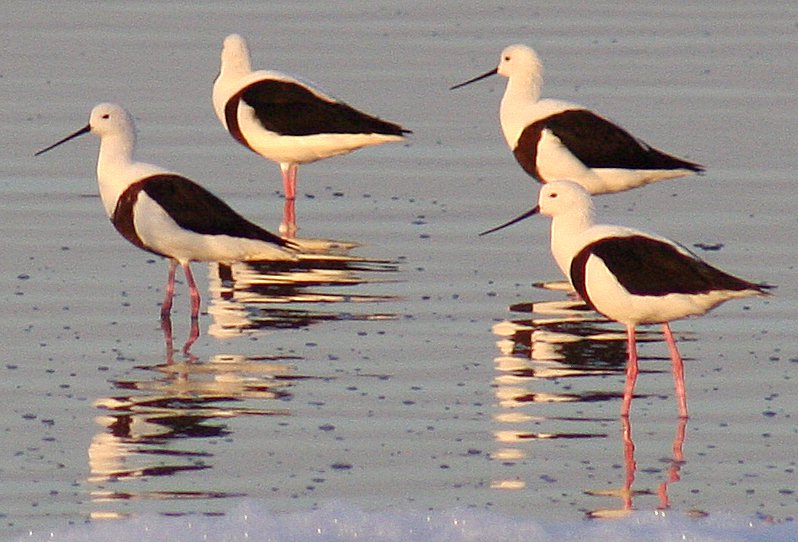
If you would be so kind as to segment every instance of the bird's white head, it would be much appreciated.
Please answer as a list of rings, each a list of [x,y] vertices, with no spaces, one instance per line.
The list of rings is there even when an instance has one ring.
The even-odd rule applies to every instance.
[[[538,206],[541,214],[552,217],[559,216],[571,213],[583,215],[591,215],[593,208],[591,194],[583,186],[571,181],[555,181],[542,186],[539,196]]]
[[[499,63],[497,67],[481,75],[453,86],[449,90],[457,89],[496,74],[509,78],[508,92],[512,86],[515,90],[511,93],[519,95],[523,94],[525,99],[530,92],[535,101],[539,98],[543,72],[542,65],[535,51],[529,47],[521,44],[507,46],[502,52]]]
[[[224,40],[221,55],[221,60],[220,77],[240,77],[251,72],[250,55],[249,49],[246,40],[241,36],[237,34],[230,34]]]
[[[135,140],[135,131],[134,122],[129,112],[119,105],[112,103],[100,103],[93,108],[90,114],[89,125],[91,132],[101,137],[113,135],[120,135],[132,141]]]
[[[133,119],[123,107],[110,103],[102,103],[95,106],[91,111],[89,124],[55,143],[36,153],[37,156],[80,136],[90,132],[96,134],[102,139],[116,139],[114,146],[123,149],[126,153],[132,156],[132,152],[135,145],[135,128]]]
[[[528,77],[538,82],[542,81],[543,69],[542,64],[536,52],[531,48],[522,44],[515,44],[507,47],[502,51],[497,69],[497,73],[505,77]]]
[[[112,216],[117,201],[122,192],[132,183],[165,170],[149,164],[136,162],[133,159],[136,141],[135,126],[132,116],[121,106],[110,103],[100,103],[93,108],[90,115],[89,123],[81,129],[40,151],[36,155],[46,152],[68,141],[90,132],[100,137],[101,141],[97,165],[97,176],[102,200],[108,216]]]
[[[534,215],[540,214],[552,217],[567,215],[575,218],[574,222],[580,230],[592,225],[593,208],[590,194],[580,185],[571,181],[556,181],[544,185],[540,192],[538,205],[505,223],[480,233],[481,236],[498,231]]]

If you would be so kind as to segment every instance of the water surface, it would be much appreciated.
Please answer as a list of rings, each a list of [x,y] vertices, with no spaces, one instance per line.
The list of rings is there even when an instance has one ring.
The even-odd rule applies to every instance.
[[[35,3],[11,1],[2,8],[4,98],[0,103],[0,212],[3,236],[0,390],[5,406],[0,417],[0,521],[10,535],[56,529],[94,517],[115,518],[141,513],[222,514],[247,497],[275,512],[305,511],[334,502],[370,510],[445,510],[466,506],[524,518],[565,521],[666,507],[685,518],[726,513],[779,522],[796,517],[796,290],[795,103],[798,11],[792,3],[614,4],[440,3],[428,8],[387,2],[233,3]],[[729,303],[702,319],[674,324],[686,362],[691,417],[685,426],[677,418],[666,348],[655,328],[643,335],[641,375],[629,428],[618,419],[624,360],[623,329],[569,304],[565,293],[532,285],[560,278],[548,252],[548,222],[542,218],[481,239],[476,234],[531,205],[538,188],[516,165],[499,132],[497,109],[504,82],[497,78],[451,93],[447,87],[493,67],[503,46],[521,41],[538,49],[547,71],[543,94],[592,106],[657,147],[708,165],[706,176],[663,183],[596,201],[601,218],[715,248],[698,253],[734,274],[779,285],[775,298]],[[33,152],[84,125],[93,104],[111,99],[132,110],[139,127],[139,158],[180,171],[217,193],[244,215],[274,230],[282,213],[278,168],[234,143],[214,117],[209,98],[222,38],[232,31],[248,37],[255,66],[299,73],[355,106],[400,122],[415,132],[407,144],[378,147],[301,168],[298,189],[300,236],[358,242],[352,265],[282,269],[236,266],[232,279],[205,265],[194,265],[204,297],[198,337],[187,357],[180,349],[190,335],[187,298],[182,288],[174,306],[172,347],[156,319],[167,272],[163,262],[124,243],[104,217],[94,179],[97,141],[88,136],[34,160]]]

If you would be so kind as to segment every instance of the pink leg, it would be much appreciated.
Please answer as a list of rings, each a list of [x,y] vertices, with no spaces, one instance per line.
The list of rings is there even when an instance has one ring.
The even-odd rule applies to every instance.
[[[659,485],[658,492],[660,503],[657,509],[666,509],[670,507],[669,498],[667,492],[667,488],[669,484],[680,480],[680,470],[684,462],[683,446],[685,438],[687,419],[686,417],[680,417],[672,447],[672,458],[668,473],[668,480]]]
[[[195,361],[197,358],[190,353],[190,349],[199,336],[199,326],[197,318],[192,318],[190,330],[190,334],[186,342],[183,347],[183,354],[189,357],[189,362]]]
[[[636,344],[636,331],[634,325],[627,325],[627,346],[628,356],[626,372],[626,378],[621,415],[623,417],[628,417],[629,415],[635,384],[639,371]]]
[[[169,264],[168,278],[164,300],[161,309],[161,320],[169,319],[172,306],[175,287],[175,273],[178,262],[176,260],[170,259]]]
[[[283,220],[279,228],[282,233],[288,238],[294,238],[298,229],[296,224],[295,203],[295,199],[285,199],[284,208]]]
[[[285,198],[289,200],[294,200],[296,196],[296,181],[298,166],[297,164],[281,165],[281,169],[283,178],[283,185]]]
[[[166,316],[161,318],[161,324],[165,342],[165,353],[167,365],[171,365],[174,363],[173,356],[174,349],[173,348],[173,342],[172,325],[170,316],[167,313]]]
[[[633,503],[633,494],[632,487],[635,479],[636,467],[636,462],[634,457],[635,447],[632,437],[631,424],[628,417],[621,417],[622,424],[624,451],[624,459],[626,472],[623,497],[624,503],[624,510],[631,510]]]
[[[686,395],[686,390],[684,380],[684,366],[683,361],[678,351],[672,332],[668,323],[663,323],[663,330],[669,349],[672,361],[672,368],[679,411],[680,418],[688,418],[688,413]]]
[[[283,221],[280,227],[280,231],[285,233],[290,237],[294,237],[297,230],[295,214],[296,184],[298,165],[293,163],[287,165],[281,164],[281,168],[283,181],[283,186],[285,198]]]
[[[191,301],[191,319],[195,320],[199,317],[200,301],[200,295],[197,286],[190,268],[190,262],[186,262],[182,264],[186,278],[190,293]]]

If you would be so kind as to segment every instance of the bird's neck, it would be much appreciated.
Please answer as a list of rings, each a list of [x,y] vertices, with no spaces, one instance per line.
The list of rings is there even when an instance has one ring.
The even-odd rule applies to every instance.
[[[137,180],[134,173],[135,168],[133,160],[133,153],[135,145],[135,135],[127,134],[112,134],[103,136],[101,142],[97,165],[97,176],[100,194],[107,215],[111,217],[115,209],[117,200],[128,186]]]
[[[540,98],[540,88],[541,82],[539,76],[533,74],[515,75],[509,79],[500,106],[500,119],[505,137],[509,146],[514,148],[523,130],[529,121],[528,109],[533,108]]]
[[[250,61],[248,53],[234,54],[225,51],[225,55],[222,60],[220,71],[213,85],[212,94],[212,100],[215,112],[220,121],[226,128],[227,124],[225,116],[225,109],[227,102],[240,87],[238,82],[243,78],[252,73]]]
[[[227,55],[222,64],[220,71],[220,78],[231,80],[236,80],[251,73],[252,72],[251,63],[248,51],[242,51],[234,55]]]
[[[572,260],[581,248],[580,236],[594,224],[592,208],[584,210],[578,210],[554,217],[551,227],[551,251],[558,266],[566,277],[570,277],[570,265]]]
[[[517,101],[527,103],[532,102],[536,102],[540,99],[542,79],[539,73],[526,73],[524,74],[515,74],[509,78],[505,92],[504,99],[506,100]]]

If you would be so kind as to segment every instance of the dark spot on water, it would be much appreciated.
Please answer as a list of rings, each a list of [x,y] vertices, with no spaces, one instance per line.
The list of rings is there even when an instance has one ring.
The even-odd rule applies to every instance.
[[[724,243],[716,243],[712,244],[706,243],[694,243],[693,246],[702,250],[707,251],[718,251],[724,247]]]

